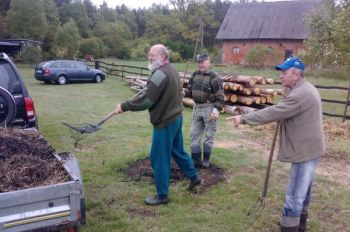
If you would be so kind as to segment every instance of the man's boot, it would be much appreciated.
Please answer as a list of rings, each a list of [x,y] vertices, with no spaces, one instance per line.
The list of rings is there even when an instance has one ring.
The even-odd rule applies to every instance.
[[[210,156],[211,154],[207,152],[204,152],[203,156],[203,160],[202,167],[205,168],[209,168],[209,164]]]
[[[298,232],[304,232],[306,231],[307,221],[308,213],[301,213],[300,218],[300,222],[298,230]]]
[[[194,166],[196,167],[200,167],[202,166],[201,157],[201,153],[191,153],[192,158]]]

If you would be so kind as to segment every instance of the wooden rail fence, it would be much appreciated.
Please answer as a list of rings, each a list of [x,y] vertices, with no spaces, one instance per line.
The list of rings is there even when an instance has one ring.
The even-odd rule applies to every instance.
[[[119,65],[98,60],[94,62],[86,61],[87,65],[94,67],[103,71],[109,76],[117,76],[122,78],[122,81],[126,76],[128,74],[143,76],[147,76],[150,74],[148,68],[126,65]],[[327,86],[315,85],[316,88],[321,89],[347,91],[347,96],[345,101],[336,100],[332,99],[322,99],[321,98],[322,102],[328,103],[339,104],[344,105],[344,113],[341,115],[327,112],[323,112],[323,115],[334,117],[342,118],[344,123],[346,120],[350,120],[350,116],[347,114],[350,103],[350,87]],[[281,84],[281,82],[275,82],[275,84]]]

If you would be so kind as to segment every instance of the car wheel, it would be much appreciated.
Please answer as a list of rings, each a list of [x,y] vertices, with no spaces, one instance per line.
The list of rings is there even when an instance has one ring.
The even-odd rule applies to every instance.
[[[57,79],[57,83],[60,85],[63,85],[67,83],[67,79],[65,75],[59,75]]]
[[[16,113],[16,107],[14,99],[10,93],[5,89],[1,87],[0,88],[0,126],[10,126],[15,117]]]
[[[96,83],[101,83],[102,81],[102,76],[100,74],[96,74],[94,78]]]

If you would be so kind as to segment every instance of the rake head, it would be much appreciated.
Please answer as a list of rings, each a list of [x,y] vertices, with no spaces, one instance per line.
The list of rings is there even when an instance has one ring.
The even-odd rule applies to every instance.
[[[256,217],[256,218],[260,216],[263,211],[265,207],[265,198],[261,196],[260,196],[255,204],[250,207],[247,212],[247,216],[249,216]]]
[[[84,124],[70,124],[63,122],[62,123],[62,124],[68,127],[73,130],[80,132],[81,134],[88,133],[93,133],[102,129],[99,126],[91,124],[86,123]]]

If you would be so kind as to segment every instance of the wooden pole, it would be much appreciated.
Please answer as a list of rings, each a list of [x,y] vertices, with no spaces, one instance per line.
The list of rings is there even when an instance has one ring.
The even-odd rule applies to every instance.
[[[344,123],[346,119],[348,106],[350,104],[349,100],[350,96],[350,87],[349,85],[348,91],[347,98],[344,111],[343,122]]]

